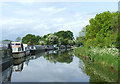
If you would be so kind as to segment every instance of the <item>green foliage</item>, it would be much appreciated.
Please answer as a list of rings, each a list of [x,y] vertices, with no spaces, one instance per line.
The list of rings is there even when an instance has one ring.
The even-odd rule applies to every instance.
[[[118,55],[115,55],[115,51],[116,52],[118,53],[118,49],[114,48],[93,48],[83,47],[79,47],[81,48],[77,48],[74,50],[75,56],[76,56],[81,59],[82,59],[83,63],[84,61],[85,67],[86,68],[79,67],[82,68],[83,72],[90,76],[90,78],[89,82],[117,82],[118,80]]]
[[[6,39],[2,41],[9,41],[14,42],[8,39]]]
[[[73,43],[74,36],[73,38],[73,32],[69,31],[59,31],[53,34],[49,34],[45,35],[40,39],[43,41],[48,45],[55,45],[53,44],[61,45],[65,45],[70,44],[68,45],[73,45],[74,41]]]
[[[74,51],[76,55],[85,57],[89,59],[93,62],[103,66],[104,65],[106,67],[113,67],[115,71],[116,70],[117,72],[118,68],[118,62],[119,50],[113,47],[114,48],[97,48],[99,47],[95,48],[81,47],[78,48],[74,50]]]
[[[44,56],[44,59],[45,57],[47,61],[48,60],[51,62],[57,63],[55,62],[64,63],[68,63],[68,64],[72,62],[73,60],[73,52],[72,51],[68,51],[60,52],[62,51],[57,51],[56,54],[49,54]]]
[[[60,43],[59,44],[65,45],[70,44],[68,45],[72,45],[72,43],[69,43],[71,42],[69,41],[74,39],[73,34],[73,32],[69,31],[60,31],[56,33],[54,33],[54,34],[59,37],[59,41]]]
[[[86,46],[88,47],[91,46],[95,47],[96,46],[101,47],[108,46],[106,47],[111,47],[111,45],[115,45],[113,46],[118,47],[119,42],[118,39],[119,38],[118,35],[118,12],[114,12],[112,13],[108,11],[107,12],[99,13],[101,14],[96,14],[95,18],[91,18],[89,21],[90,25],[88,25],[85,27],[83,29],[79,34],[79,37],[77,37],[77,40],[81,42]],[[84,33],[85,35],[84,39],[81,38],[81,37]]]
[[[55,34],[51,34],[47,36],[46,41],[47,44],[50,45],[58,44],[58,36],[54,35]]]
[[[59,37],[59,38],[62,37],[64,39],[68,39],[73,40],[74,39],[73,34],[71,31],[60,31],[56,33],[53,33]]]
[[[22,38],[21,40],[21,37],[17,37],[15,41],[17,42],[21,42]]]
[[[31,45],[35,44],[35,45],[39,44],[39,40],[42,38],[40,36],[36,36],[31,34],[27,34],[26,36],[22,38],[22,43]]]

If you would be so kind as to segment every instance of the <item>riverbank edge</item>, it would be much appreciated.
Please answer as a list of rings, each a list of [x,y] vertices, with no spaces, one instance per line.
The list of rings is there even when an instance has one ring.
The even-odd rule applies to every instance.
[[[90,54],[88,53],[90,49],[91,48],[82,47],[78,47],[80,48],[75,48],[74,51],[75,56],[76,56],[81,59],[82,59],[85,64],[88,64],[86,65],[90,67],[88,68],[91,68],[94,72],[94,70],[98,72],[100,72],[100,73],[102,76],[103,79],[103,76],[107,78],[104,79],[108,78],[109,80],[109,78],[112,79],[107,81],[111,82],[116,82],[114,83],[118,82],[118,78],[119,80],[118,75],[118,59],[116,59],[116,62],[112,62],[108,64],[107,62],[110,61],[108,59],[106,60],[102,58],[102,57],[97,60],[96,61],[97,56],[96,55],[94,56],[90,56]],[[100,70],[100,69],[105,71],[106,72],[108,73],[102,73]],[[106,56],[109,56],[107,55],[103,57],[106,58]],[[116,64],[117,62],[117,64],[115,67],[114,65]],[[112,57],[109,58],[112,59]],[[93,71],[92,73],[94,74]],[[112,63],[113,65],[111,65]]]
[[[93,54],[91,55],[92,52],[90,52],[91,48],[83,47],[77,47],[79,48],[75,48],[74,51],[74,52],[77,56],[78,58],[79,56],[90,61],[91,62],[96,63],[102,66],[107,67],[108,67],[113,70],[118,71],[118,59],[117,55],[116,57],[112,55],[109,54],[108,56],[108,54],[104,55],[96,53],[97,54]]]

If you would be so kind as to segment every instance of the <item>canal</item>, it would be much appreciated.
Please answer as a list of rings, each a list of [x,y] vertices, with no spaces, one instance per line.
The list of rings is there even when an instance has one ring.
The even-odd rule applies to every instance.
[[[25,57],[27,58],[15,59],[14,61],[14,65],[11,67],[10,68],[12,69],[11,74],[9,78],[9,81],[14,82],[89,82],[89,76],[88,76],[84,73],[83,72],[79,66],[83,67],[84,69],[84,64],[81,60],[74,55],[73,51],[69,50],[67,51],[63,50],[61,51],[53,51],[43,52],[35,55],[29,56]],[[81,61],[81,65],[79,62]]]
[[[19,59],[14,59],[14,63],[8,69],[3,72],[3,77],[2,77],[5,82],[95,82],[114,81],[116,75],[114,74],[116,73],[108,72],[106,72],[98,68],[96,69],[101,70],[97,72],[95,69],[90,68],[93,67],[85,64],[84,64],[83,60],[82,60],[76,56],[72,50],[64,51],[66,50],[63,50],[59,51],[50,51],[39,53],[35,55],[29,56]],[[102,75],[101,73],[100,71],[102,71]],[[107,73],[107,77],[105,74]],[[109,74],[111,75],[108,75]]]

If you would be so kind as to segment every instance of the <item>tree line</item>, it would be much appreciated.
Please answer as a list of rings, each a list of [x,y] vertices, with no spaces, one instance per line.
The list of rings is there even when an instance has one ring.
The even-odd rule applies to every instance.
[[[53,44],[62,45],[68,45],[66,44],[73,45],[74,43],[74,41],[73,32],[69,31],[57,31],[59,32],[55,32],[53,35],[52,33],[42,36],[36,35],[38,36],[36,36],[32,34],[28,34],[22,38],[22,43],[30,45],[55,45]]]
[[[120,40],[120,36],[118,34],[118,12],[112,12],[106,11],[108,12],[99,13],[101,14],[96,14],[95,18],[91,18],[89,21],[90,24],[85,26],[82,30],[83,31],[79,32],[79,37],[76,38],[77,43],[78,42],[77,44],[83,44],[84,46],[91,47],[91,46],[94,47],[102,47],[107,46],[105,47],[110,47],[114,46],[115,47],[119,47]]]

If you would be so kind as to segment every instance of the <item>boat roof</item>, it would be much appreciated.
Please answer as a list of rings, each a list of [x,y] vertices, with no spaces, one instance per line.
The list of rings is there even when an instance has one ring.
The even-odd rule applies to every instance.
[[[23,44],[20,42],[10,42],[13,44]]]

